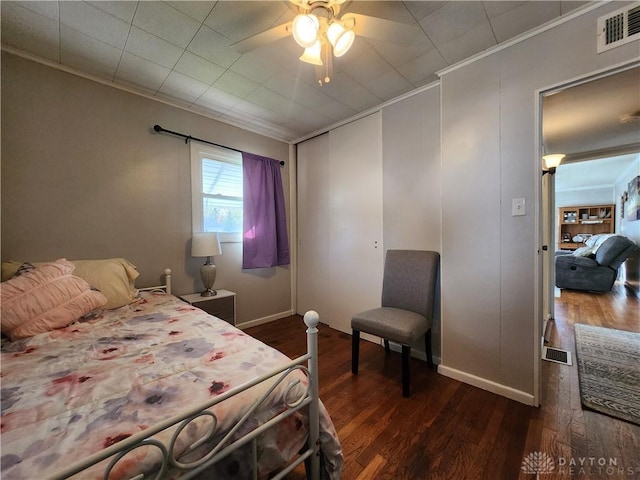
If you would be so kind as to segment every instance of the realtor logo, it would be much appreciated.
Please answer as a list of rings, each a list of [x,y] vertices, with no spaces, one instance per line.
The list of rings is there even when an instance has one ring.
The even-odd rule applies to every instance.
[[[550,456],[543,452],[532,452],[523,458],[521,469],[526,474],[535,474],[537,480],[540,474],[551,474],[555,469],[555,462]]]

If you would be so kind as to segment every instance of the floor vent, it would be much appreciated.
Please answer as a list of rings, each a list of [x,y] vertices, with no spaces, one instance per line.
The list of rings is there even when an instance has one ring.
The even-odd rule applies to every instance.
[[[543,353],[542,357],[544,361],[545,360],[554,362],[566,365],[572,365],[571,352],[564,350],[554,348],[550,347],[543,347]]]
[[[640,39],[640,2],[636,2],[631,5],[602,16],[597,19],[597,52],[600,53],[615,47]]]

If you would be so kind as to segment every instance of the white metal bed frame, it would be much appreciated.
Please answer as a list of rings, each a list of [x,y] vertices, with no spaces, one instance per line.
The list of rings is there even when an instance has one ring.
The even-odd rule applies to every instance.
[[[308,406],[308,434],[307,448],[282,470],[271,478],[275,480],[281,479],[306,460],[307,476],[313,480],[320,480],[320,454],[319,419],[317,328],[319,317],[315,311],[308,311],[304,316],[304,321],[307,327],[307,353],[279,368],[238,386],[211,400],[196,406],[115,444],[54,474],[53,479],[64,479],[72,477],[88,468],[105,460],[111,459],[104,469],[104,480],[108,479],[112,469],[132,451],[144,447],[153,447],[158,449],[163,457],[160,469],[155,475],[156,480],[162,479],[171,467],[180,471],[180,478],[192,478],[246,444],[251,443],[252,451],[253,479],[258,479],[257,452],[257,439],[260,434],[292,415],[297,411]],[[203,416],[210,417],[211,425],[207,433],[188,448],[181,455],[190,452],[216,436],[217,418],[210,408],[250,388],[277,376],[275,383],[256,401],[236,424],[205,454],[195,461],[185,463],[178,460],[174,447],[180,432],[196,419]],[[250,419],[252,414],[277,386],[286,381],[287,376],[295,370],[302,370],[309,379],[307,387],[299,398],[289,401],[284,411],[258,427],[231,442],[231,438],[244,423]],[[171,294],[171,269],[164,269],[165,285],[138,289],[147,292],[161,291]],[[158,433],[177,426],[167,446],[153,436]],[[297,378],[287,386],[286,398],[293,387],[299,384]],[[136,479],[144,478],[148,475],[137,475]]]

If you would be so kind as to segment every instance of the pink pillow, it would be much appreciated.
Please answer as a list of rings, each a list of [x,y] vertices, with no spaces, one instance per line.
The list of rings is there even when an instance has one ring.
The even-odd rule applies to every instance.
[[[134,265],[124,258],[111,258],[107,259],[75,260],[71,261],[74,267],[73,274],[81,278],[105,295],[108,303],[102,307],[105,309],[113,309],[129,304],[135,300],[138,292],[135,286],[135,279],[140,275]],[[2,264],[2,282],[13,277],[24,262],[11,260]],[[32,263],[33,267],[38,267],[42,263]]]
[[[75,266],[64,258],[53,262],[44,263],[1,284],[0,309],[2,332],[13,341],[67,326],[93,310],[106,304],[107,300],[103,294],[92,290],[87,282],[70,274]]]

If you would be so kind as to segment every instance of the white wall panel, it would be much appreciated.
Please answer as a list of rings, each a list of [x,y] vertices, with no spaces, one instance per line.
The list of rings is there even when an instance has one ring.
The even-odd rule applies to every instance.
[[[300,314],[309,308],[319,311],[322,321],[339,330],[350,333],[350,320],[354,313],[379,306],[381,293],[383,256],[382,233],[382,153],[381,116],[379,112],[333,130],[323,136],[301,143],[298,147],[298,228],[299,232],[297,309]]]
[[[381,115],[379,112],[333,130],[329,133],[331,181],[330,189],[331,217],[330,240],[327,248],[332,266],[331,291],[331,311],[330,326],[345,332],[351,332],[350,321],[354,313],[379,306],[381,294],[383,257],[382,222],[382,130]]]
[[[440,251],[441,229],[441,198],[440,125],[440,88],[436,86],[386,107],[382,111],[383,127],[382,133],[383,165],[383,206],[384,240],[385,249],[428,249]]]
[[[443,326],[442,363],[450,368],[461,370],[479,377],[497,380],[499,376],[499,360],[496,354],[499,350],[500,326],[500,265],[496,258],[500,250],[500,188],[499,133],[494,127],[499,121],[499,76],[496,60],[489,57],[487,61],[475,63],[466,68],[464,74],[451,74],[442,85],[442,145],[442,212],[443,223],[442,306]],[[464,102],[459,100],[464,92]]]
[[[442,201],[440,146],[440,90],[437,85],[382,109],[383,191],[383,230],[385,251],[392,249],[416,249],[441,251],[441,215]],[[432,344],[434,356],[440,357],[440,290],[438,286],[434,308],[434,321],[432,327]],[[424,342],[420,340],[413,346],[416,350],[424,351]]]

